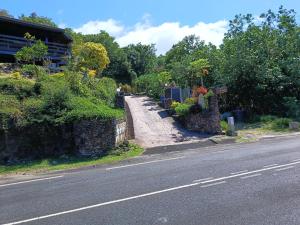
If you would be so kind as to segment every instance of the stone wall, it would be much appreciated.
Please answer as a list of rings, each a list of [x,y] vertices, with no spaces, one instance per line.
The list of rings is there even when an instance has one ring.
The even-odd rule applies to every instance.
[[[95,119],[91,120],[84,120],[70,124],[66,124],[58,126],[48,125],[33,125],[29,127],[19,128],[12,126],[5,130],[0,130],[0,162],[7,162],[22,159],[36,159],[46,157],[60,156],[64,154],[97,155],[102,155],[109,149],[116,146],[126,139],[126,120],[102,120]]]
[[[220,116],[218,104],[218,98],[216,94],[215,95],[209,98],[209,106],[208,110],[204,110],[203,112],[194,114],[190,113],[183,118],[183,122],[186,128],[190,130],[197,131],[210,134],[219,134],[221,133],[220,120]]]

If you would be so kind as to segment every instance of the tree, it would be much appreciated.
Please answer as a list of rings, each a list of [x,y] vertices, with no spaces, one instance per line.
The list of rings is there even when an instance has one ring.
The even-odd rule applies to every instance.
[[[29,16],[22,15],[18,18],[21,20],[34,23],[45,25],[53,27],[57,27],[57,26],[52,20],[52,19],[46,17],[40,16],[39,16],[34,12],[29,15]]]
[[[13,16],[11,14],[10,15],[8,11],[4,9],[0,9],[0,16],[6,17],[13,18]]]
[[[208,68],[210,68],[210,67],[209,63],[207,59],[198,59],[198,60],[191,62],[190,65],[192,73],[191,74],[191,79],[192,81],[198,78],[202,79],[201,80],[201,86],[204,86],[203,81],[203,77],[207,75],[208,75]]]
[[[102,44],[90,42],[87,42],[83,44],[79,50],[77,58],[77,64],[79,68],[83,67],[86,71],[86,69],[92,70],[96,70],[99,75],[107,66],[110,62],[107,52],[105,48]]]
[[[114,37],[110,36],[107,32],[103,31],[99,31],[101,32],[97,34],[82,35],[82,38],[83,42],[90,42],[99,43],[103,45],[107,51],[110,62],[106,69],[103,71],[102,75],[116,79],[118,83],[129,83],[134,79],[134,75],[129,62],[128,61],[127,56],[124,50],[125,49],[120,48],[119,44],[116,42]]]
[[[31,34],[27,33],[25,35],[25,39],[26,37],[28,43],[27,46],[24,47],[19,50],[16,54],[16,56],[15,56],[18,61],[27,63],[27,64],[39,62],[44,60],[48,53],[48,47],[40,40],[35,40],[35,37],[30,35]]]
[[[130,64],[131,64],[131,68],[137,75],[138,76],[143,75],[141,74],[151,73],[155,67],[156,58],[155,51],[155,47],[152,43],[152,45],[144,45],[140,43],[136,44],[137,45],[132,44],[124,48],[125,53],[127,54],[127,58]]]

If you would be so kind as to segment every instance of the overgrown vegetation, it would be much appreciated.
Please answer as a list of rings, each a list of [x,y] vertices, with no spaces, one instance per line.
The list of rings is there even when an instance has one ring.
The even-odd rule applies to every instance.
[[[45,74],[41,77],[37,79],[31,79],[23,77],[16,79],[13,75],[0,77],[0,111],[3,127],[12,119],[18,126],[22,126],[39,123],[59,124],[81,119],[94,118],[108,119],[113,118],[119,118],[123,116],[123,111],[119,109],[113,108],[114,104],[116,85],[113,79],[107,78],[84,78],[82,74],[75,72],[66,71],[65,73],[61,73],[50,75]]]
[[[55,158],[39,160],[28,162],[19,163],[15,165],[0,165],[0,174],[19,173],[48,172],[47,171],[76,169],[82,167],[95,166],[103,164],[114,163],[129,158],[140,155],[143,151],[143,149],[137,145],[133,144],[125,144],[111,150],[105,155],[101,157],[92,158],[88,157],[80,157],[63,155],[59,158]]]

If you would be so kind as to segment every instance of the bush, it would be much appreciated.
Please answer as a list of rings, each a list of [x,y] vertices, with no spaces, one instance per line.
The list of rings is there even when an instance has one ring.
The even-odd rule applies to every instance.
[[[295,97],[285,97],[284,100],[284,104],[287,109],[287,116],[292,118],[300,120],[300,101]]]
[[[226,133],[227,133],[229,129],[229,126],[227,122],[226,121],[222,121],[220,122],[221,130]]]
[[[172,101],[172,103],[170,107],[172,110],[176,110],[174,109],[179,106],[181,103],[176,101]]]
[[[18,97],[20,99],[24,99],[22,98],[33,96],[35,95],[34,86],[34,81],[25,78],[17,79],[16,79],[12,77],[3,77],[5,78],[0,78],[0,92],[5,93],[10,95],[14,95]]]
[[[278,118],[274,120],[271,124],[271,128],[275,130],[279,130],[286,129],[289,127],[289,123],[293,121],[292,120],[288,118]]]
[[[122,85],[121,86],[121,91],[125,93],[129,93],[128,94],[132,93],[132,89],[130,85],[126,84]]]
[[[175,109],[176,114],[180,116],[184,116],[188,114],[191,106],[187,104],[183,103],[179,103],[179,104]]]
[[[23,65],[21,69],[21,72],[24,76],[29,77],[39,78],[39,79],[46,75],[46,72],[44,68],[40,66],[28,64],[29,65]]]
[[[278,117],[273,115],[265,115],[260,117],[260,122],[267,123],[273,122],[274,120],[278,119]]]
[[[124,114],[123,110],[110,108],[109,106],[105,105],[106,104],[98,99],[94,98],[73,97],[69,102],[68,105],[68,109],[72,109],[66,113],[64,120],[69,121],[84,119],[94,118],[107,119],[117,118],[121,118],[125,115]]]
[[[185,99],[184,103],[191,105],[198,103],[197,102],[197,98],[188,98],[186,99]]]
[[[113,107],[115,103],[117,86],[115,81],[114,80],[110,78],[104,77],[105,78],[97,79],[95,81],[95,88],[94,92],[96,97],[98,97],[109,105]]]

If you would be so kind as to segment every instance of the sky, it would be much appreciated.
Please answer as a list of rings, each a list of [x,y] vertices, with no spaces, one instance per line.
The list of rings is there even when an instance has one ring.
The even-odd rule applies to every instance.
[[[237,14],[245,14],[250,13],[256,17],[269,9],[276,11],[281,4],[288,9],[293,9],[297,11],[297,21],[300,22],[300,0],[190,0],[0,0],[0,9],[6,9],[13,15],[17,17],[22,14],[28,15],[32,12],[51,18],[62,28],[69,27],[84,34],[97,33],[101,30],[107,31],[110,35],[114,36],[121,47],[126,46],[131,43],[156,44],[157,54],[163,54],[186,35],[194,34],[207,43],[211,42],[216,45],[221,45],[224,34],[227,30],[229,21]]]

